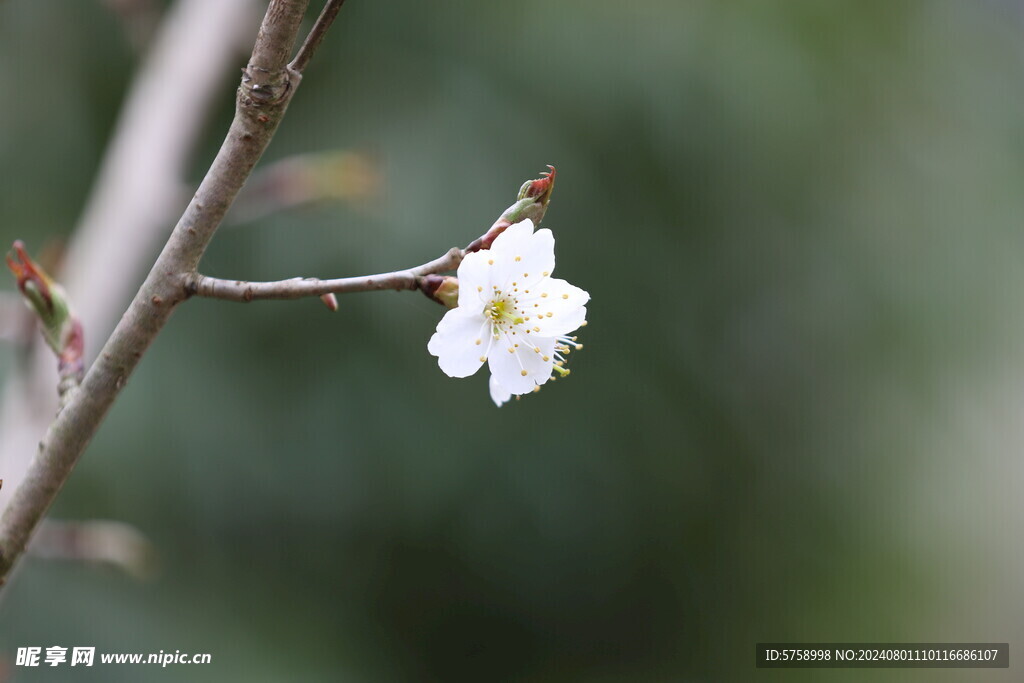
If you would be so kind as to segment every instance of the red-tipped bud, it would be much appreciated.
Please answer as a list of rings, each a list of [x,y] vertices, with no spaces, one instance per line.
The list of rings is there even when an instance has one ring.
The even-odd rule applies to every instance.
[[[6,263],[16,279],[18,288],[34,307],[41,305],[51,313],[53,309],[53,299],[51,289],[52,281],[49,277],[27,254],[24,243],[20,240],[16,240],[13,244],[14,255],[8,253],[6,257]]]
[[[537,202],[543,203],[546,207],[553,189],[556,173],[556,168],[548,164],[549,171],[541,173],[541,178],[527,182],[521,189],[519,199],[528,198],[532,198]]]
[[[24,298],[41,322],[44,339],[58,356],[61,377],[80,378],[83,371],[83,359],[84,339],[81,324],[71,312],[69,303],[63,289],[36,263],[28,255],[20,239],[13,244],[14,255],[8,254],[6,258],[7,265],[16,278],[18,287]]]
[[[497,237],[507,228],[511,225],[530,218],[535,225],[539,225],[545,214],[553,190],[556,173],[555,167],[548,165],[550,170],[541,174],[541,178],[525,182],[521,187],[518,196],[517,201],[506,210],[484,235],[475,240],[466,248],[466,252],[471,252],[488,249]]]

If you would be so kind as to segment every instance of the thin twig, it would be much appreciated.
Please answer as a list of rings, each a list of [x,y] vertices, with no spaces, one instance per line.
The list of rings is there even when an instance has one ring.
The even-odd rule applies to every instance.
[[[462,249],[452,248],[444,256],[414,268],[373,275],[323,280],[312,278],[298,278],[268,282],[252,282],[221,279],[197,275],[186,284],[187,291],[199,296],[238,302],[271,299],[294,299],[324,295],[385,290],[417,290],[422,276],[454,270],[462,260],[463,254]]]
[[[169,318],[176,305],[188,297],[182,284],[194,273],[200,259],[233,200],[271,140],[300,79],[287,69],[287,59],[293,47],[308,0],[271,0],[238,92],[236,113],[222,147],[146,279],[81,384],[46,433],[24,479],[0,519],[0,581],[5,581],[18,558],[22,555],[32,533],[41,520],[141,358]]]
[[[322,11],[290,65],[291,69],[300,74],[304,72],[313,55],[316,51],[345,1],[346,0],[328,0]]]

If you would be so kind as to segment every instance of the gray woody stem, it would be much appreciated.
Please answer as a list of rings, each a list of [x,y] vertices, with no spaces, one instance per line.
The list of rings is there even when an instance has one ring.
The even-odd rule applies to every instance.
[[[198,296],[241,302],[265,299],[295,299],[322,295],[374,291],[391,289],[400,290],[417,290],[422,276],[455,270],[463,258],[462,249],[452,248],[444,256],[411,269],[373,275],[323,280],[312,278],[298,278],[268,282],[253,282],[218,279],[197,274],[186,285],[187,291]]]
[[[184,180],[192,164],[193,150],[215,101],[225,97],[225,76],[237,74],[238,50],[242,36],[251,43],[259,17],[253,15],[258,0],[175,0],[163,15],[128,90],[81,215],[73,229],[58,275],[85,330],[85,367],[89,365],[109,337],[195,188],[185,189]],[[24,354],[6,377],[0,390],[0,467],[6,486],[0,493],[0,510],[6,507],[27,472],[38,443],[59,408],[54,386],[58,381],[52,357],[37,334],[34,319],[18,295],[19,340],[26,346]],[[111,267],[111,254],[116,254],[116,267]]]
[[[47,431],[25,477],[0,519],[0,581],[4,581],[24,550],[33,531],[46,512],[142,356],[167,321],[174,308],[187,297],[185,285],[193,277],[197,265],[231,203],[272,138],[301,79],[301,70],[287,64],[309,0],[271,0],[238,91],[236,114],[219,153],[135,297],[83,381]],[[319,21],[310,34],[322,32]]]

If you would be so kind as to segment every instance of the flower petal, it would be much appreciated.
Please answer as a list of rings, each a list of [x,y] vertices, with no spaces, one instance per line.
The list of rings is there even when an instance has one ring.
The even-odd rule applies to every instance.
[[[497,237],[491,245],[490,252],[507,250],[511,251],[517,249],[522,245],[529,241],[534,232],[534,225],[531,219],[525,219],[510,226]]]
[[[561,279],[551,278],[531,287],[530,293],[520,300],[520,305],[531,318],[525,323],[537,336],[554,337],[568,333],[578,328],[586,319],[586,304],[590,297],[589,293]]]
[[[496,406],[500,407],[511,399],[512,395],[511,393],[502,387],[493,374],[492,374],[489,380],[489,390],[492,400]]]
[[[522,251],[521,261],[517,263],[518,274],[522,274],[525,287],[529,288],[534,285],[540,283],[546,278],[550,276],[555,267],[554,240],[552,232],[547,228],[536,231]]]
[[[488,255],[489,251],[480,251],[466,254],[457,271],[457,276],[459,283],[459,292],[458,307],[483,311],[483,300],[479,292],[490,290],[491,268],[487,261],[492,260]]]
[[[510,279],[527,288],[551,274],[555,265],[553,233],[546,228],[530,234],[521,229],[517,230],[507,240],[500,240],[513,228],[510,228],[495,241],[491,250],[495,255],[507,268]],[[504,283],[494,282],[500,287]],[[516,228],[522,224],[516,224]]]
[[[554,339],[545,339],[530,337],[515,341],[518,337],[504,337],[496,343],[488,357],[488,365],[493,377],[505,390],[518,395],[529,393],[537,385],[543,384],[550,378],[553,362]],[[513,347],[513,353],[507,350]],[[514,347],[517,342],[520,347]]]
[[[486,340],[481,336],[487,334],[487,321],[481,313],[467,310],[460,306],[447,312],[438,325],[437,330],[428,343],[428,351],[438,358],[438,366],[450,377],[462,378],[473,374],[482,366]]]

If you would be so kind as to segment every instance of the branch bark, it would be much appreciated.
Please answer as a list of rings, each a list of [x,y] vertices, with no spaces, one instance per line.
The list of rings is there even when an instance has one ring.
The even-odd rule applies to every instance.
[[[196,274],[185,284],[187,292],[203,297],[238,302],[272,299],[294,299],[324,295],[385,290],[414,290],[419,288],[422,276],[454,270],[462,260],[463,252],[458,248],[453,248],[442,257],[410,269],[372,275],[322,280],[315,278],[294,278],[286,280],[267,282],[253,282],[221,279]]]
[[[218,154],[136,296],[71,399],[51,425],[23,481],[0,519],[0,581],[4,581],[25,549],[30,536],[49,507],[129,377],[177,305],[187,298],[186,283],[191,279],[204,252],[231,203],[272,138],[301,79],[301,72],[286,65],[309,0],[271,0],[238,91],[235,117]]]
[[[226,84],[237,77],[237,67],[244,57],[237,45],[243,29],[251,40],[258,18],[255,0],[178,0],[172,6],[150,54],[141,65],[96,178],[92,195],[72,236],[63,272],[57,273],[85,326],[87,355],[94,357],[120,316],[189,199],[189,190],[184,183],[193,147],[199,137],[212,104],[227,95]],[[111,259],[116,254],[117,267],[111,267]]]
[[[84,326],[86,365],[91,362],[123,312],[188,199],[189,192],[182,189],[192,150],[214,101],[225,94],[224,85],[234,64],[242,60],[239,44],[243,30],[250,45],[259,17],[255,0],[177,0],[169,8],[133,80],[93,184],[90,197],[73,231],[59,276]],[[15,329],[26,346],[5,383],[0,404],[0,469],[8,485],[0,493],[0,509],[6,506],[28,470],[34,449],[58,410],[56,386],[59,380],[51,356],[35,329],[34,319],[19,299]],[[110,266],[115,253],[117,267]]]

